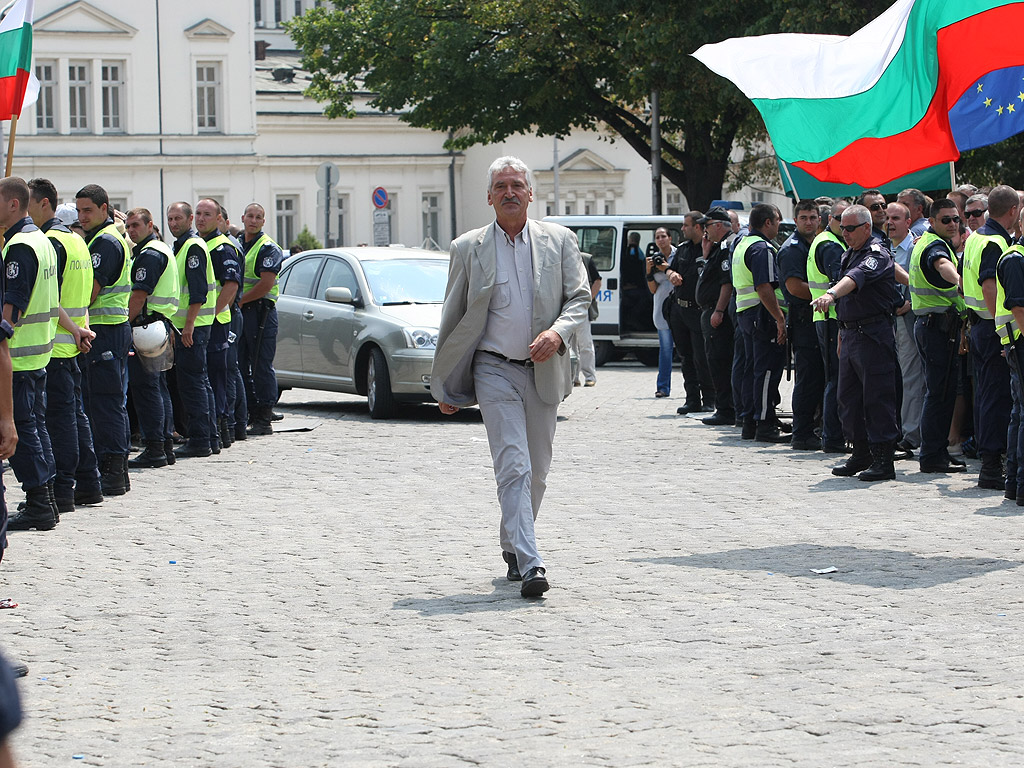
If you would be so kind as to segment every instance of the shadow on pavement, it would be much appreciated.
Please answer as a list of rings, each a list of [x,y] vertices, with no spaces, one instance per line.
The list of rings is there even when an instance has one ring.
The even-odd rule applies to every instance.
[[[504,578],[495,578],[491,582],[495,590],[489,594],[469,593],[429,598],[412,598],[394,601],[393,608],[401,610],[414,610],[425,616],[474,613],[488,611],[506,611],[526,609],[545,603],[545,597],[525,599],[519,594],[519,584],[511,582]]]
[[[697,568],[711,568],[730,571],[762,571],[793,577],[834,580],[871,587],[898,589],[922,589],[1020,566],[1022,562],[985,558],[934,556],[922,556],[898,550],[869,549],[847,546],[828,546],[805,544],[794,544],[752,549],[738,549],[712,553],[676,557],[638,558],[633,561]],[[822,569],[835,566],[839,572],[822,575],[812,573],[810,569]]]
[[[342,419],[369,422],[374,421],[370,416],[364,400],[341,401],[323,401],[313,400],[297,401],[293,400],[288,402],[279,402],[275,409],[287,415],[308,416],[331,420],[338,420]],[[479,409],[475,407],[463,409],[449,416],[442,414],[436,404],[404,404],[399,406],[395,415],[391,419],[374,423],[386,424],[390,421],[400,423],[423,422],[481,423],[482,419]]]

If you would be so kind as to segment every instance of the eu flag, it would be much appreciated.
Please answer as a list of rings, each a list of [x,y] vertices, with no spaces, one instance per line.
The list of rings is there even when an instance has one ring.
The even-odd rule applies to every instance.
[[[1002,141],[1024,130],[1024,66],[1016,66],[992,71],[975,82],[960,98],[949,112],[950,125],[957,148],[962,152]]]

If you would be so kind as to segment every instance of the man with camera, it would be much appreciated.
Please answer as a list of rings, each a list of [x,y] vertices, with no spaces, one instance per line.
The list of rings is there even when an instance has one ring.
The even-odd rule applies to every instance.
[[[698,222],[704,215],[698,211],[692,211],[685,215],[682,230],[685,241],[678,247],[666,273],[674,288],[668,299],[670,304],[669,323],[677,353],[680,358],[686,397],[683,405],[676,410],[678,414],[710,410],[714,400],[714,391],[704,345],[704,337],[701,328],[701,311],[696,299],[696,286],[705,262],[702,242],[704,229]]]

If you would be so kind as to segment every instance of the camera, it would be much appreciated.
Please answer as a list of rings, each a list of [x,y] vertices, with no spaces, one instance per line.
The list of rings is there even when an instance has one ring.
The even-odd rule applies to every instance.
[[[655,267],[659,267],[666,264],[666,259],[661,253],[657,252],[651,256],[652,262]]]

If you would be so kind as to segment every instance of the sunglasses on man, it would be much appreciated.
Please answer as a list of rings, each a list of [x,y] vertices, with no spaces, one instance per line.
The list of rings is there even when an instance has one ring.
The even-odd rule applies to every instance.
[[[967,218],[978,217],[984,216],[986,209],[975,209],[973,210],[966,210],[965,214]]]
[[[847,233],[851,233],[863,226],[868,225],[868,222],[862,222],[862,223],[851,225],[841,225],[840,228],[843,231]]]
[[[938,219],[939,222],[944,225],[948,225],[954,222],[959,224],[961,220],[959,216],[944,216]]]

